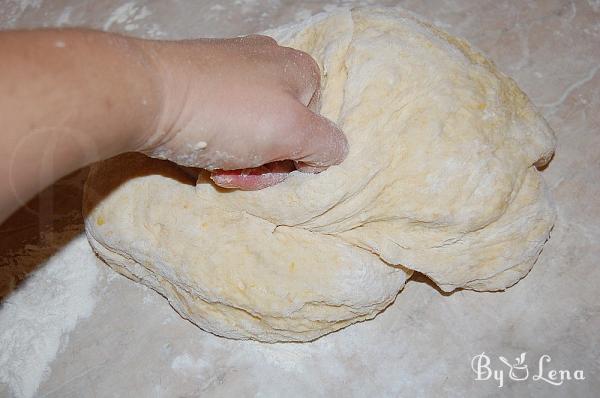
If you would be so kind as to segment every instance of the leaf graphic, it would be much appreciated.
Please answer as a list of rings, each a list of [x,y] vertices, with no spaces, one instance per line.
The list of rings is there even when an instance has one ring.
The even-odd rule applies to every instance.
[[[505,364],[510,368],[512,368],[512,366],[505,357],[501,356],[497,357]]]

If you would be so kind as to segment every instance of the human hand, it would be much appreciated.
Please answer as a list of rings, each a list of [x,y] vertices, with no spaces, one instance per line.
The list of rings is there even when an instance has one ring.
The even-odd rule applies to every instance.
[[[309,172],[318,172],[343,160],[347,152],[347,143],[344,135],[332,122],[313,112],[318,102],[320,78],[318,66],[308,54],[290,48],[278,46],[274,40],[265,36],[254,35],[230,39],[211,39],[175,42],[147,42],[146,46],[159,71],[162,87],[162,112],[157,116],[155,134],[145,139],[140,149],[151,156],[170,160],[182,165],[203,168],[213,171],[212,178],[217,184],[227,188],[260,189],[280,182],[294,169]]]

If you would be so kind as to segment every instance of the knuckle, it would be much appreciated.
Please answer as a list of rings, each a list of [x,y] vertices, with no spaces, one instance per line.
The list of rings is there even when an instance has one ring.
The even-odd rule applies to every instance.
[[[244,37],[246,38],[246,39],[263,44],[268,45],[277,45],[277,42],[271,37],[263,35],[256,34],[252,34]]]
[[[291,81],[295,88],[297,96],[306,99],[306,104],[314,94],[320,87],[320,70],[316,61],[308,54],[302,51],[301,51],[286,47],[284,49],[283,58],[288,68],[286,69],[287,73],[292,75]]]
[[[302,67],[306,69],[316,79],[320,78],[320,69],[318,64],[316,60],[311,56],[307,53],[302,51],[298,51],[299,55],[298,54],[299,63]]]
[[[274,45],[278,45],[277,41],[273,38],[269,36],[263,36],[265,35],[261,36],[264,40],[266,44]]]

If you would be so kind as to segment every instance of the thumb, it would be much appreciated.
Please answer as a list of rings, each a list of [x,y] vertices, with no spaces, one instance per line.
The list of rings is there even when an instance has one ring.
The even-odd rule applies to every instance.
[[[301,106],[303,114],[301,118],[302,122],[299,128],[298,134],[304,134],[301,147],[294,150],[296,156],[293,157],[297,169],[304,172],[310,172],[314,173],[322,171],[330,166],[339,164],[344,160],[348,152],[348,143],[346,138],[342,131],[330,120],[313,112],[307,107]]]

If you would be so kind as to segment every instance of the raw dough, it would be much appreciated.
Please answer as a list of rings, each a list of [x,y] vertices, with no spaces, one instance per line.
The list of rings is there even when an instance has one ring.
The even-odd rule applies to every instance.
[[[204,329],[223,336],[268,341],[306,341],[375,315],[392,302],[414,269],[427,275],[446,292],[460,287],[481,290],[501,290],[517,282],[530,270],[549,235],[555,213],[537,168],[550,160],[555,144],[553,133],[518,87],[464,41],[449,36],[400,9],[353,9],[318,15],[301,24],[267,32],[282,44],[306,51],[316,59],[323,72],[321,113],[337,123],[347,135],[351,151],[344,163],[315,176],[296,172],[281,184],[258,192],[219,190],[202,173],[195,185],[181,169],[170,163],[129,154],[98,164],[90,173],[85,194],[86,231],[95,250],[114,269],[162,293],[180,314]]]

